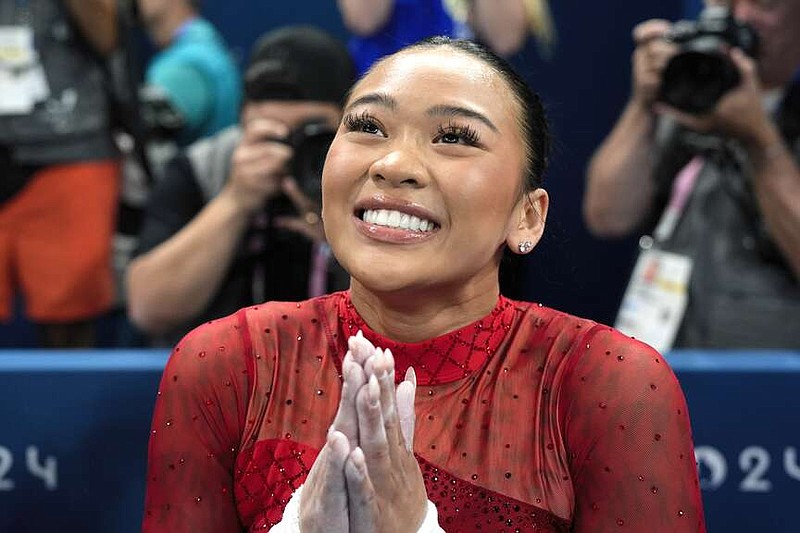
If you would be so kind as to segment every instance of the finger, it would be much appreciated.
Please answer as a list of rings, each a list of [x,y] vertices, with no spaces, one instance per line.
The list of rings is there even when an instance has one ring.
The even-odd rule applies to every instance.
[[[665,67],[668,62],[675,56],[678,51],[678,48],[675,44],[664,41],[658,41],[650,44],[647,48],[647,59],[650,68],[660,73]]]
[[[351,448],[353,448],[358,445],[359,432],[358,431],[358,417],[356,409],[356,397],[358,392],[366,382],[366,378],[360,365],[356,364],[352,359],[352,355],[348,352],[345,357],[342,368],[343,378],[342,393],[338,410],[333,424],[334,428],[346,435]]]
[[[350,449],[347,438],[343,433],[334,430],[329,432],[326,445],[326,453],[320,455],[320,459],[326,462],[321,470],[321,490],[316,491],[316,497],[323,510],[323,513],[335,516],[347,511],[346,484],[344,473],[344,466],[350,453]]]
[[[671,27],[671,23],[669,21],[662,19],[650,19],[635,26],[632,33],[634,41],[638,46],[654,39],[663,38]]]
[[[312,212],[317,213],[319,210],[315,204],[300,188],[296,180],[291,177],[286,177],[281,184],[282,190],[290,200],[299,213],[303,213]]]
[[[376,355],[369,357],[364,364],[364,370],[366,375],[368,379],[375,374],[374,370],[374,366],[376,359]],[[376,354],[378,349],[376,347]]]
[[[375,354],[376,347],[367,339],[363,335],[362,331],[360,329],[355,336],[351,336],[348,340],[348,347],[352,353],[355,362],[363,366],[369,358]]]
[[[251,143],[271,139],[278,142],[286,138],[289,132],[286,125],[276,121],[250,115],[245,117],[242,142]]]
[[[345,465],[345,474],[349,507],[350,532],[372,532],[376,530],[378,514],[377,501],[375,489],[368,474],[368,469],[363,451],[357,447],[350,454]]]
[[[740,49],[738,48],[732,48],[728,54],[745,80],[753,80],[757,79],[756,72],[756,64],[754,60]]]
[[[356,403],[359,423],[359,444],[365,455],[371,478],[374,485],[378,487],[387,479],[390,473],[390,461],[389,448],[380,403],[380,387],[377,379],[373,374],[367,384],[359,391]]]
[[[246,173],[269,177],[274,180],[286,174],[286,166],[292,155],[291,148],[274,143],[262,143],[258,145],[239,146],[232,160],[233,174],[239,174]]]
[[[320,224],[310,225],[304,220],[296,217],[277,217],[273,220],[275,226],[298,234],[313,242],[322,242],[324,239],[324,233]]]
[[[416,416],[415,411],[416,376],[412,366],[408,368],[405,379],[397,388],[397,408],[400,428],[406,449],[410,452],[413,451],[413,446]]]
[[[395,374],[395,365],[392,353],[389,349],[383,350],[377,349],[376,361],[374,365],[374,372],[377,378],[380,391],[380,400],[383,419],[390,447],[401,445],[400,441],[401,435],[398,420],[398,416],[396,403]]]

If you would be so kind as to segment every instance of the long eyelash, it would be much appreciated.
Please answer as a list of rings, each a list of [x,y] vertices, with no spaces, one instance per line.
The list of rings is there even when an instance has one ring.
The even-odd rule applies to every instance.
[[[367,125],[373,125],[379,128],[381,127],[379,121],[367,111],[365,110],[358,114],[350,113],[344,117],[344,123],[348,131],[355,131],[360,129]]]
[[[479,144],[480,138],[478,131],[469,125],[463,124],[457,124],[453,122],[449,122],[446,126],[439,125],[438,130],[438,135],[441,136],[448,134],[456,135],[462,139],[467,145],[475,145]]]

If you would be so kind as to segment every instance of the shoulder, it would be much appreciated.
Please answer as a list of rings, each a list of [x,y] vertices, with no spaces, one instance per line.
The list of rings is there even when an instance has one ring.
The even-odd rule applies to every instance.
[[[347,297],[346,291],[340,291],[301,301],[270,301],[246,307],[239,311],[247,323],[268,324],[266,323],[289,325],[300,323],[306,319],[313,319],[323,315],[337,314],[338,307]]]
[[[229,157],[241,138],[242,133],[239,125],[232,125],[222,130],[211,136],[199,140],[193,143],[186,148],[187,157],[191,160],[204,159],[213,155]]]
[[[206,69],[218,66],[223,63],[227,65],[233,65],[233,59],[224,40],[221,35],[211,23],[203,19],[197,19],[188,26],[180,39],[174,43],[173,48],[175,57],[191,63],[200,68]]]
[[[655,349],[608,326],[594,324],[584,335],[576,337],[564,361],[563,371],[554,384],[563,397],[569,398],[573,405],[591,406],[599,402],[614,403],[619,409],[663,409],[672,404],[683,403],[683,394],[676,376],[664,357]]]
[[[271,301],[244,308],[237,313],[241,318],[251,336],[257,336],[261,338],[263,333],[277,338],[282,342],[288,342],[297,341],[297,334],[332,336],[337,328],[337,321],[339,305],[346,299],[346,292],[342,291],[298,302],[291,302]]]
[[[239,376],[248,366],[249,355],[252,351],[249,341],[243,333],[243,317],[238,313],[205,323],[195,328],[188,333],[175,345],[169,358],[163,379],[168,380],[181,381],[184,385],[191,384],[191,389],[199,393],[211,387],[215,387],[217,382],[225,376]]]
[[[603,380],[623,380],[628,383],[649,383],[654,379],[664,382],[676,382],[674,374],[660,353],[650,346],[626,335],[609,326],[536,304],[512,301],[519,316],[518,335],[530,345],[537,346],[543,353],[549,367],[559,369],[558,374],[561,387],[578,387],[591,381],[591,376]]]

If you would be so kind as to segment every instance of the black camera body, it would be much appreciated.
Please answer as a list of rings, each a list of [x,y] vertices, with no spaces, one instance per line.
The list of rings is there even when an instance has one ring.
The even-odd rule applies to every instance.
[[[674,24],[667,36],[668,40],[680,45],[680,51],[666,65],[662,77],[658,100],[679,110],[694,114],[701,114],[711,111],[723,95],[740,83],[739,71],[728,55],[728,49],[736,47],[752,57],[756,57],[758,46],[758,36],[752,27],[736,20],[728,8],[723,6],[710,6],[703,10],[696,21],[680,21]]]
[[[291,175],[295,178],[302,192],[317,203],[321,202],[321,177],[326,156],[336,132],[324,119],[312,119],[302,124],[291,132],[286,138],[278,140],[292,147],[294,152],[290,167]]]
[[[292,146],[294,153],[288,169],[289,173],[296,181],[301,191],[317,205],[321,205],[321,179],[323,167],[328,150],[335,136],[335,130],[324,119],[311,119],[293,130],[286,138],[269,139]],[[280,193],[269,199],[265,208],[269,227],[272,228],[272,221],[275,217],[300,215],[292,202],[286,195]],[[294,238],[289,234],[282,237]]]
[[[139,102],[139,111],[144,129],[145,139],[159,141],[176,139],[185,127],[186,123],[185,117],[170,99],[168,94],[162,89],[156,86],[145,84],[139,88],[138,94]]]

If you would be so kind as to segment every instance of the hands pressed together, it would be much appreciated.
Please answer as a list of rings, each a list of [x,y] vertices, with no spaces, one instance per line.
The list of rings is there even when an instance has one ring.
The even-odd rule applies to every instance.
[[[300,527],[302,531],[349,532],[412,532],[417,530],[425,518],[427,509],[427,498],[421,472],[412,450],[415,420],[414,405],[416,378],[412,368],[407,371],[404,381],[394,387],[394,360],[390,351],[376,348],[359,333],[348,341],[349,349],[343,361],[343,389],[338,411],[323,447],[303,487],[300,503]]]

